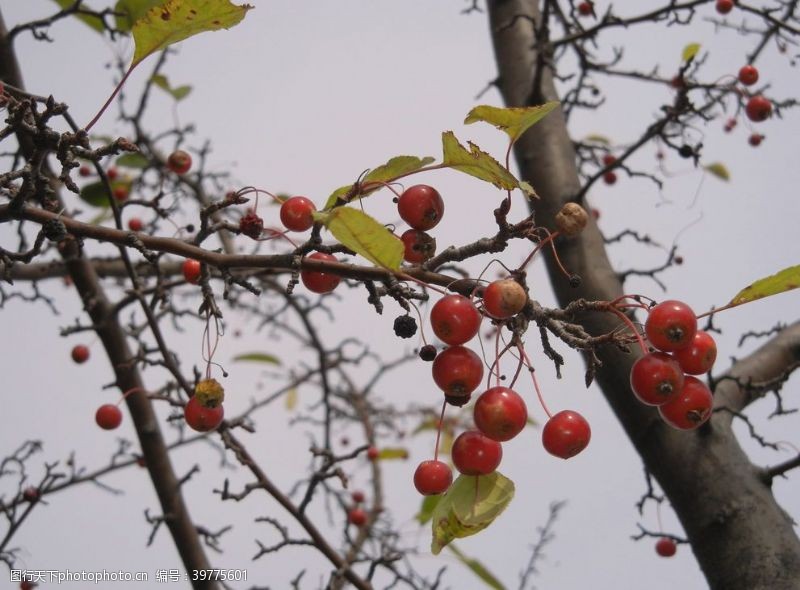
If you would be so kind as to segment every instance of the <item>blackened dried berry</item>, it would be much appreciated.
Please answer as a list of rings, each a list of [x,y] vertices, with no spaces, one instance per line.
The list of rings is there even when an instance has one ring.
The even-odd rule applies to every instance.
[[[257,215],[254,211],[250,211],[240,219],[239,228],[243,234],[255,240],[259,238],[263,232],[264,226],[263,219]]]
[[[422,360],[427,362],[431,362],[435,359],[437,355],[437,351],[435,346],[428,344],[422,347],[419,351],[419,356]]]
[[[394,331],[397,336],[401,338],[411,338],[416,334],[417,328],[416,320],[409,315],[398,316],[394,321]]]
[[[570,286],[573,288],[578,288],[581,284],[582,280],[580,276],[576,274],[572,274],[569,279]]]
[[[471,398],[471,394],[461,396],[455,395],[445,395],[445,401],[449,404],[458,407],[462,406],[469,402]]]

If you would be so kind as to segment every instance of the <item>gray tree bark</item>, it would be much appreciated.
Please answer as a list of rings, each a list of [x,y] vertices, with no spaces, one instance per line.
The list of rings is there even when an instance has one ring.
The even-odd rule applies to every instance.
[[[694,432],[679,432],[662,423],[655,409],[640,404],[629,389],[629,372],[637,356],[609,348],[598,351],[603,364],[596,377],[602,391],[649,471],[656,477],[681,522],[710,587],[718,590],[800,589],[800,544],[790,517],[778,505],[770,489],[771,478],[748,459],[732,432],[730,412],[715,412],[709,424]],[[558,99],[551,69],[537,66],[541,57],[545,63],[548,57],[538,55],[534,25],[541,18],[538,0],[487,0],[489,18],[499,75],[497,83],[507,106],[528,106]],[[542,199],[534,204],[537,224],[554,229],[553,216],[580,191],[573,144],[560,109],[529,130],[514,147],[521,178],[531,183]],[[593,221],[579,238],[559,242],[558,251],[567,268],[581,276],[582,286],[572,289],[551,258],[547,260],[549,274],[561,306],[579,298],[610,301],[623,293],[622,285],[609,261],[601,235]],[[800,323],[795,323],[732,368],[730,375],[759,382],[778,376],[800,359]],[[715,408],[743,409],[750,400],[748,392],[731,380],[724,380],[715,391]],[[588,331],[596,335],[615,329],[617,321],[605,313],[586,318]]]

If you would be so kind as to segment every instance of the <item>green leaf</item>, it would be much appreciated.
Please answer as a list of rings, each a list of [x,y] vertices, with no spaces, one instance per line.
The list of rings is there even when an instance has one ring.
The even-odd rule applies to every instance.
[[[415,518],[421,526],[429,521],[432,517],[434,510],[442,497],[441,495],[432,495],[430,496],[425,496],[423,500],[419,511]]]
[[[92,206],[97,207],[109,207],[109,194],[104,184],[100,181],[96,181],[85,185],[81,188],[79,196],[83,201]]]
[[[534,198],[538,199],[539,197],[535,191],[532,185],[526,181],[519,181],[519,187],[527,198]]]
[[[377,459],[380,460],[408,459],[409,453],[407,449],[403,448],[384,448],[379,450],[379,453]]]
[[[481,105],[474,108],[469,112],[464,122],[466,124],[482,121],[493,125],[508,134],[512,143],[516,142],[528,129],[542,119],[560,104],[556,101],[552,101],[541,105],[530,107],[499,108],[487,105]]]
[[[730,181],[730,174],[728,170],[725,165],[721,163],[716,162],[704,166],[704,169],[723,181]]]
[[[682,54],[682,60],[685,62],[692,60],[698,53],[701,47],[700,43],[690,43],[683,49]]]
[[[115,25],[118,30],[124,33],[128,33],[132,30],[134,23],[145,15],[151,8],[164,4],[165,0],[118,0],[113,11],[118,14],[115,17]]]
[[[153,84],[162,89],[172,96],[177,101],[179,101],[186,97],[191,92],[192,87],[188,85],[183,85],[175,88],[171,87],[167,78],[160,74],[152,75],[151,81],[152,79]]]
[[[87,14],[75,13],[74,14],[77,18],[92,29],[102,34],[105,30],[105,27],[101,18]],[[61,9],[65,9],[74,5],[75,4],[74,0],[53,0]],[[82,8],[88,11],[96,11],[83,3]]]
[[[169,0],[162,4],[153,7],[134,23],[132,29],[135,45],[135,49],[130,69],[132,69],[150,55],[171,45],[203,32],[227,29],[241,22],[247,11],[254,7],[246,4],[240,6],[232,4],[229,0]]]
[[[584,138],[584,141],[587,142],[597,143],[605,145],[609,145],[612,143],[608,137],[598,134],[590,134]]]
[[[796,265],[782,270],[775,274],[756,281],[739,292],[726,307],[732,307],[795,289],[800,287],[800,265]]]
[[[461,563],[465,565],[483,581],[486,585],[495,590],[505,590],[505,586],[478,561],[463,554],[460,550],[456,548],[454,544],[450,544],[448,548],[456,557]]]
[[[266,353],[261,353],[254,352],[250,353],[245,353],[234,356],[233,361],[241,361],[265,363],[277,365],[281,365],[281,361],[273,355]]]
[[[149,165],[149,161],[145,156],[140,153],[127,153],[118,157],[115,162],[115,166],[139,169],[145,168]]]
[[[315,213],[315,219],[324,223],[338,241],[350,249],[379,266],[393,270],[399,269],[404,253],[404,246],[401,240],[394,235],[384,226],[367,214],[358,209],[350,207],[340,207],[326,213]]]
[[[514,483],[497,471],[485,476],[472,476],[460,475],[444,495],[436,507],[432,517],[432,531],[433,535],[431,549],[434,554],[439,554],[442,548],[454,539],[474,535],[489,526],[503,511],[514,497]]]
[[[498,188],[512,190],[518,187],[519,183],[516,178],[490,155],[471,142],[469,142],[469,151],[460,144],[453,132],[443,132],[442,137],[444,155],[443,160],[444,165],[491,183]]]
[[[407,156],[392,157],[388,162],[372,170],[364,176],[361,182],[362,186],[371,183],[378,183],[358,193],[358,198],[364,197],[382,188],[384,183],[390,183],[398,178],[414,172],[435,161],[433,157],[425,157]],[[340,198],[342,198],[352,190],[354,185],[350,184],[336,189],[327,200],[324,209],[328,209],[334,206]]]

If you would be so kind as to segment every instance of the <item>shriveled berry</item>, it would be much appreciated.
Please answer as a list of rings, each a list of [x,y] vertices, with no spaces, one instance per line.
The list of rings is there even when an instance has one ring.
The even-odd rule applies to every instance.
[[[401,338],[411,338],[417,333],[417,324],[415,319],[409,315],[402,315],[395,318],[393,327],[396,335]]]
[[[423,361],[430,362],[434,361],[438,353],[435,346],[428,344],[420,348],[419,352],[419,356]]]
[[[571,237],[578,235],[583,231],[588,221],[588,214],[584,208],[577,203],[569,202],[564,205],[555,217],[555,223],[558,230],[564,235]],[[609,171],[607,174],[613,172]]]
[[[413,229],[409,229],[404,232],[400,238],[404,245],[404,261],[414,264],[420,264],[431,258],[435,254],[436,248],[436,240],[426,232]]]
[[[200,380],[195,387],[194,398],[199,404],[205,408],[215,408],[220,406],[224,400],[225,395],[223,386],[217,380],[212,378]]]
[[[239,229],[241,233],[255,240],[256,239],[260,238],[264,228],[264,223],[262,218],[257,215],[255,211],[251,210],[239,219]]]

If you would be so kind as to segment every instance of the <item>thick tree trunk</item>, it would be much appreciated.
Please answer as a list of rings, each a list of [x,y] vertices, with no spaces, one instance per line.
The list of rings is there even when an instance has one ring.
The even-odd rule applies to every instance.
[[[629,388],[629,371],[637,356],[609,348],[599,351],[603,366],[596,378],[611,406],[649,470],[656,477],[680,519],[711,588],[723,590],[800,589],[800,543],[789,517],[776,502],[764,473],[750,462],[732,433],[730,413],[718,411],[708,425],[695,432],[679,432],[662,423],[656,411],[637,402]],[[558,99],[550,69],[537,69],[534,22],[540,22],[538,0],[488,0],[491,31],[499,72],[498,85],[507,106],[527,106]],[[514,147],[521,177],[530,182],[542,199],[536,203],[536,223],[552,228],[554,214],[579,191],[579,182],[573,145],[560,110],[529,130]],[[575,299],[610,300],[622,294],[622,286],[609,262],[601,236],[593,222],[579,238],[558,243],[558,251],[568,268],[582,277],[581,287],[574,289],[548,259],[551,279],[561,306]],[[790,362],[800,359],[800,324],[794,324],[749,358],[736,364],[731,373],[761,381],[782,373]],[[742,393],[733,381],[724,381],[715,393],[715,406],[744,406]],[[586,326],[594,335],[614,329],[616,321],[607,314],[595,314]]]

